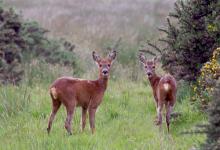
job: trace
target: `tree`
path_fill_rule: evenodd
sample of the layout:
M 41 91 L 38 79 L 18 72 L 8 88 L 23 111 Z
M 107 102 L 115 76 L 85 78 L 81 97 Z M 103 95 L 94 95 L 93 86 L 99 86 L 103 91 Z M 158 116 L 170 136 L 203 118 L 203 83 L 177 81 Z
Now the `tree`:
M 63 39 L 57 40 L 53 39 L 49 39 L 46 35 L 47 31 L 46 29 L 42 28 L 35 22 L 30 22 L 24 21 L 20 15 L 16 14 L 14 10 L 12 9 L 7 10 L 2 7 L 2 4 L 0 4 L 0 84 L 6 84 L 10 83 L 14 84 L 18 84 L 22 77 L 24 69 L 21 64 L 29 63 L 27 59 L 24 59 L 24 56 L 32 57 L 28 60 L 32 60 L 32 58 L 41 58 L 45 60 L 46 62 L 54 64 L 57 63 L 65 65 L 69 65 L 75 67 L 77 66 L 76 59 L 73 51 L 75 47 L 73 44 Z
M 166 43 L 165 48 L 161 49 L 161 53 L 162 67 L 176 77 L 176 79 L 181 79 L 192 82 L 196 80 L 200 72 L 202 65 L 207 62 L 212 55 L 213 50 L 217 48 L 220 44 L 220 6 L 219 8 L 220 0 L 190 0 L 184 1 L 182 0 L 175 3 L 175 8 L 174 12 L 169 14 L 169 18 L 167 20 L 168 29 L 158 29 L 166 34 L 165 38 L 158 40 Z M 169 19 L 172 18 L 177 22 L 174 23 Z M 154 48 L 156 47 L 154 44 Z

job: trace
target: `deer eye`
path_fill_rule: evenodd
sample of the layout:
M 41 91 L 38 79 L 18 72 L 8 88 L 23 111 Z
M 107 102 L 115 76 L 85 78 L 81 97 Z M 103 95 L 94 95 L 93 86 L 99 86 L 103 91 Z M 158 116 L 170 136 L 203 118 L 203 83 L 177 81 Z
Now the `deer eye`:
M 99 64 L 99 67 L 102 67 L 102 64 Z
M 147 66 L 144 67 L 147 68 Z
M 108 64 L 108 67 L 110 67 L 110 64 Z
M 155 69 L 155 66 L 152 66 L 153 69 Z

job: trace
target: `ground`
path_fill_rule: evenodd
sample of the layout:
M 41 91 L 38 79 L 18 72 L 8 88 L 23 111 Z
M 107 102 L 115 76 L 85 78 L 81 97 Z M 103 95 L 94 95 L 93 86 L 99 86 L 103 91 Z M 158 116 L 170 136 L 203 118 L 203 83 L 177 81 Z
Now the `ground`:
M 195 125 L 206 122 L 208 118 L 189 102 L 189 94 L 179 94 L 175 108 L 175 112 L 181 112 L 182 116 L 172 121 L 171 126 L 171 132 L 168 134 L 165 124 L 165 120 L 163 120 L 163 126 L 161 131 L 154 125 L 154 121 L 156 114 L 153 98 L 149 84 L 136 83 L 120 80 L 118 81 L 110 81 L 102 103 L 101 104 L 96 114 L 96 132 L 93 136 L 89 129 L 88 118 L 87 121 L 86 130 L 82 133 L 80 130 L 80 123 L 81 109 L 77 108 L 73 122 L 73 135 L 69 136 L 64 127 L 64 123 L 66 115 L 64 107 L 62 106 L 57 115 L 53 124 L 51 132 L 49 136 L 46 131 L 48 118 L 51 110 L 51 101 L 48 92 L 48 88 L 49 84 L 38 84 L 33 86 L 21 85 L 19 87 L 7 86 L 0 87 L 0 110 L 1 114 L 0 129 L 0 149 L 4 150 L 19 149 L 35 149 L 33 150 L 42 149 L 66 149 L 64 150 L 75 149 L 79 150 L 88 149 L 107 149 L 121 149 L 132 150 L 136 149 L 153 150 L 187 150 L 198 145 L 205 140 L 205 136 L 196 134 L 182 134 L 182 132 L 194 129 Z

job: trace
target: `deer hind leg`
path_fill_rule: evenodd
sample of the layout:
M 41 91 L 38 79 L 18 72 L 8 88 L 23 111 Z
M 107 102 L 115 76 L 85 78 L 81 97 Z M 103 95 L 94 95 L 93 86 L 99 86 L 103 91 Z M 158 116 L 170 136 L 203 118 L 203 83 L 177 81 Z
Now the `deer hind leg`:
M 172 94 L 171 97 L 170 95 L 168 100 L 170 101 L 167 101 L 166 106 L 166 122 L 168 131 L 169 133 L 170 128 L 170 124 L 171 114 L 173 110 L 173 107 L 175 103 L 176 99 L 176 95 Z
M 90 127 L 93 135 L 95 132 L 95 118 L 96 108 L 89 108 L 89 115 Z
M 170 131 L 170 118 L 173 107 L 173 105 L 172 107 L 168 101 L 166 104 L 166 121 L 168 132 Z
M 163 103 L 158 103 L 157 112 L 157 120 L 156 125 L 161 125 L 162 123 L 162 115 Z
M 65 127 L 69 135 L 72 135 L 71 128 L 72 121 L 75 109 L 75 103 L 71 105 L 66 105 L 67 116 L 66 119 L 65 123 Z
M 87 115 L 86 117 L 87 113 L 87 108 L 83 108 L 82 106 L 82 111 L 81 124 L 82 126 L 81 131 L 84 131 L 86 123 L 86 119 Z
M 156 97 L 155 100 L 155 107 L 157 111 L 158 105 L 158 101 Z M 158 120 L 158 116 L 156 114 L 154 122 L 156 123 Z
M 53 99 L 52 100 L 52 110 L 51 114 L 49 118 L 47 130 L 47 131 L 49 135 L 52 125 L 52 123 L 54 119 L 57 112 L 61 105 L 61 102 L 60 101 L 56 99 L 57 100 Z

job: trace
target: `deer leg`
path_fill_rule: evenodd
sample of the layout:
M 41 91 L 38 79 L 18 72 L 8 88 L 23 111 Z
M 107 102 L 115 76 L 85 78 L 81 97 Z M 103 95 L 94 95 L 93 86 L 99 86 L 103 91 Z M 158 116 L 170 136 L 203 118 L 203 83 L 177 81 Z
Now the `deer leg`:
M 158 101 L 156 97 L 155 100 L 155 105 L 157 111 L 158 105 Z M 157 114 L 154 121 L 156 123 L 158 119 L 158 118 Z
M 162 114 L 163 104 L 158 104 L 157 113 L 157 120 L 156 125 L 161 125 L 162 123 Z
M 166 122 L 168 131 L 169 133 L 170 127 L 169 129 L 170 124 L 171 114 L 172 113 L 174 104 L 175 104 L 176 98 L 175 94 L 172 94 L 172 97 L 171 95 L 169 99 L 170 101 L 166 103 Z
M 89 115 L 90 127 L 93 135 L 95 132 L 95 118 L 96 108 L 89 108 Z
M 67 117 L 65 123 L 65 127 L 69 135 L 72 135 L 71 128 L 71 124 L 74 112 L 75 108 L 75 105 L 71 106 L 66 107 L 67 111 Z
M 81 123 L 82 127 L 81 131 L 84 131 L 86 123 L 86 122 L 87 108 L 83 108 L 82 106 L 82 112 Z
M 47 130 L 48 134 L 49 134 L 51 129 L 52 123 L 54 119 L 57 112 L 61 105 L 61 102 L 57 100 L 52 100 L 52 110 L 51 114 L 49 118 Z
M 170 118 L 173 107 L 168 103 L 166 106 L 166 122 L 168 131 L 169 133 L 169 131 L 170 127 L 169 129 L 170 123 Z

